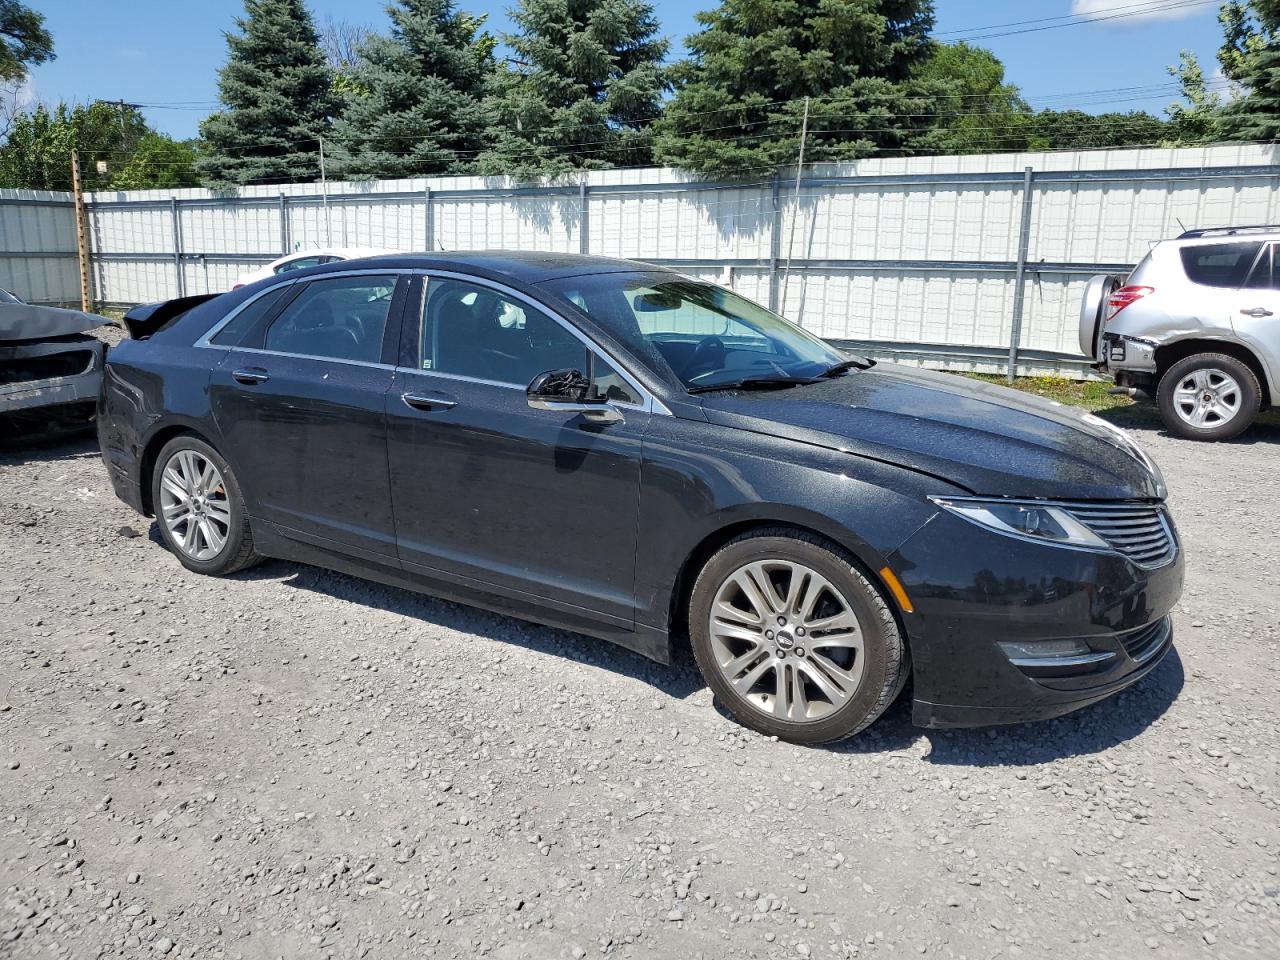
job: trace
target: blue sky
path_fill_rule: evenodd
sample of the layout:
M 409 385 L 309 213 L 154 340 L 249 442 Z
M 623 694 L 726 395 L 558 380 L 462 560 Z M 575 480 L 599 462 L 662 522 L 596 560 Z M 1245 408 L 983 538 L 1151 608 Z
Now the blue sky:
M 982 27 L 1084 12 L 1112 20 L 975 40 L 994 51 L 1006 63 L 1008 79 L 1019 85 L 1033 105 L 1100 111 L 1146 109 L 1160 114 L 1175 95 L 1165 67 L 1176 62 L 1181 48 L 1196 51 L 1211 75 L 1221 38 L 1216 19 L 1217 4 L 1208 0 L 936 0 L 939 38 L 950 40 L 980 36 Z M 227 54 L 223 34 L 242 7 L 240 0 L 130 0 L 123 4 L 96 0 L 34 0 L 54 34 L 58 59 L 33 71 L 34 96 L 43 101 L 109 99 L 172 106 L 149 106 L 144 110 L 153 125 L 177 137 L 192 136 L 216 97 L 216 72 Z M 309 0 L 319 23 L 328 16 L 382 28 L 386 22 L 383 0 Z M 659 17 L 678 54 L 684 38 L 695 29 L 694 11 L 713 6 L 713 0 L 655 0 Z M 510 0 L 462 0 L 461 7 L 489 15 L 490 29 L 507 30 Z M 1115 92 L 1081 96 L 1090 90 Z

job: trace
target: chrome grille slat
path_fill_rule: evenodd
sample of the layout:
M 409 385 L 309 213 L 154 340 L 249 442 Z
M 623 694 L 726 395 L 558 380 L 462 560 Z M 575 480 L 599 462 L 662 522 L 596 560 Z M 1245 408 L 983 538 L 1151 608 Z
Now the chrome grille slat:
M 1143 566 L 1152 567 L 1159 566 L 1171 559 L 1176 551 L 1176 544 L 1164 509 L 1158 506 L 1141 508 L 1128 505 L 1111 507 L 1090 505 L 1070 508 L 1071 514 L 1116 550 Z

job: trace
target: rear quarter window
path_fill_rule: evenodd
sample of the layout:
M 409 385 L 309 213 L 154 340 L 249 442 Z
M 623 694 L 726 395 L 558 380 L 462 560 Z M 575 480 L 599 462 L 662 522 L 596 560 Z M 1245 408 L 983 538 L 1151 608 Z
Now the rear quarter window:
M 1182 249 L 1180 254 L 1186 275 L 1194 283 L 1217 288 L 1238 288 L 1243 285 L 1262 246 L 1262 242 L 1232 242 L 1228 243 L 1189 246 Z

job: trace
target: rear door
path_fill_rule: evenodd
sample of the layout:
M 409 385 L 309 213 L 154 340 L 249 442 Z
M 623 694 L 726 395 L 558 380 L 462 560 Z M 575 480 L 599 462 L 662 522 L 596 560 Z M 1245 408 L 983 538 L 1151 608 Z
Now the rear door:
M 1231 321 L 1238 336 L 1261 357 L 1273 381 L 1280 370 L 1280 243 L 1271 242 L 1265 246 L 1243 288 L 1238 293 Z
M 295 282 L 277 305 L 254 322 L 230 318 L 227 327 L 211 334 L 212 347 L 226 330 L 233 331 L 231 347 L 211 378 L 211 405 L 225 445 L 224 452 L 238 474 L 253 516 L 276 524 L 280 534 L 322 547 L 397 565 L 387 463 L 385 398 L 395 379 L 394 358 L 398 345 L 400 315 L 409 275 L 383 270 L 327 275 Z

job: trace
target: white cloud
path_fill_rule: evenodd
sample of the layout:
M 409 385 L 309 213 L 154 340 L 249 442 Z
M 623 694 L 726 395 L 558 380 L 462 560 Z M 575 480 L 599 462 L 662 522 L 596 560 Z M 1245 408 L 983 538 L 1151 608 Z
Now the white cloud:
M 1104 22 L 1120 25 L 1144 21 L 1181 19 L 1197 15 L 1205 10 L 1204 6 L 1188 5 L 1186 0 L 1072 0 L 1071 14 L 1077 16 L 1115 17 Z

